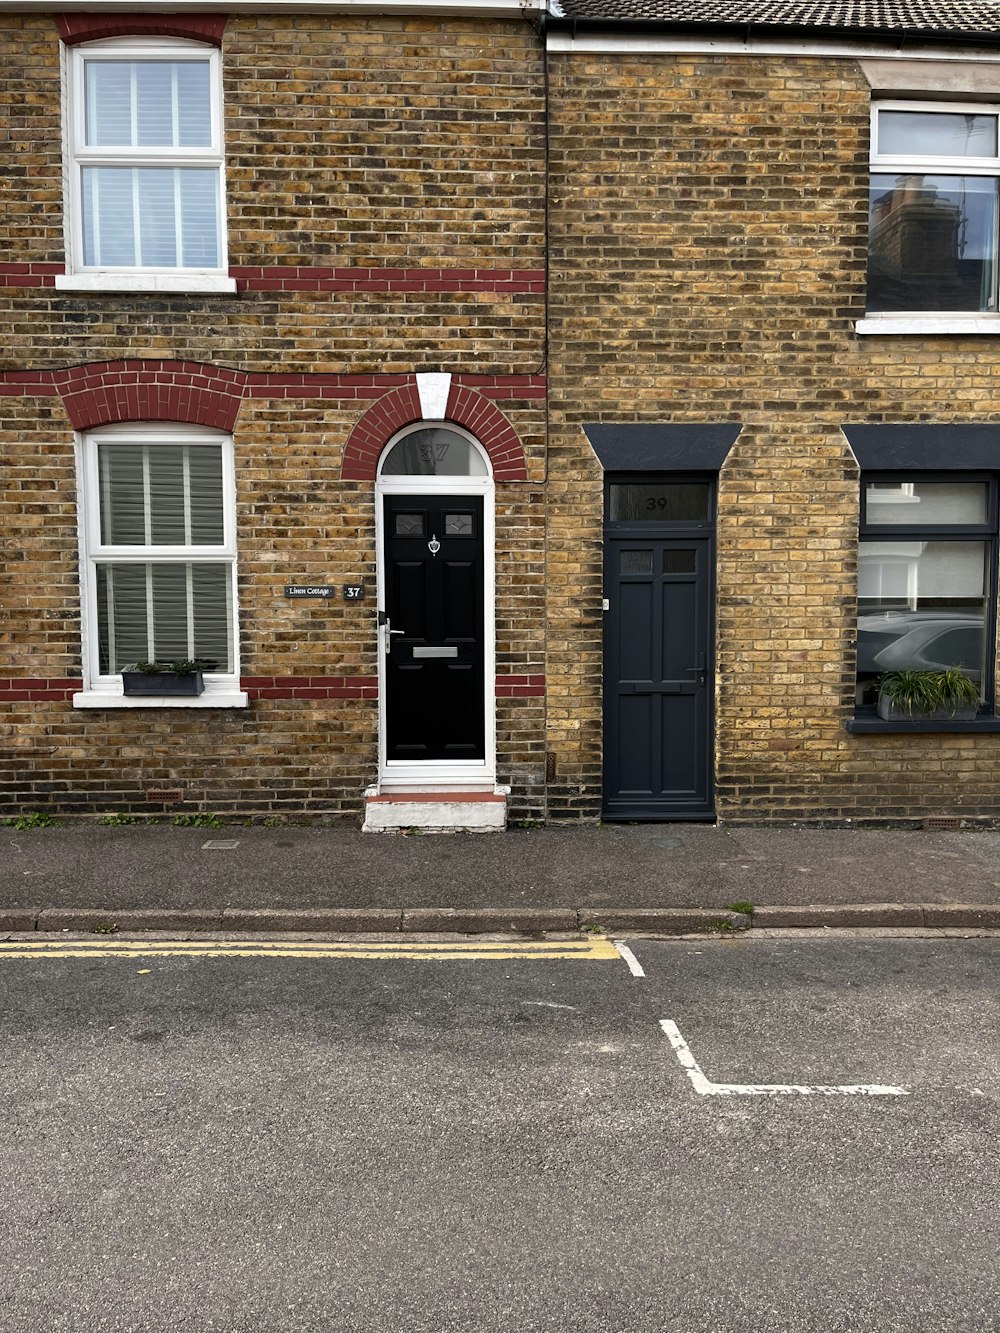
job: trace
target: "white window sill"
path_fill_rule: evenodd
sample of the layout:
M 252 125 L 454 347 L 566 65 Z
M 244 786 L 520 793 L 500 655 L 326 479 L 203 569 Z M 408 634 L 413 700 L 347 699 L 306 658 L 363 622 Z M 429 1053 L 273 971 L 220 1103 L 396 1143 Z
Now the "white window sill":
M 73 708 L 88 709 L 173 708 L 199 709 L 212 708 L 244 708 L 248 706 L 248 693 L 235 689 L 208 690 L 198 696 L 124 696 L 120 690 L 90 690 L 72 695 Z
M 55 275 L 56 290 L 88 292 L 139 292 L 205 294 L 236 294 L 236 280 L 227 275 L 196 272 L 151 273 L 147 272 L 121 272 L 117 271 Z
M 860 335 L 925 335 L 948 334 L 981 335 L 1000 336 L 1000 315 L 952 315 L 906 316 L 874 314 L 857 321 L 855 325 L 855 332 Z

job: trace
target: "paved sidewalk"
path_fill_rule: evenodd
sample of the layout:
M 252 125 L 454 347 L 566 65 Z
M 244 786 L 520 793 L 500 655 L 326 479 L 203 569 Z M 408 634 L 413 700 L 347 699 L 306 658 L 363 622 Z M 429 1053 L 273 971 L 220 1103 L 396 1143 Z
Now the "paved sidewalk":
M 728 903 L 752 903 L 754 925 L 924 925 L 1000 927 L 1000 831 L 868 830 L 660 824 L 513 829 L 504 834 L 364 834 L 349 820 L 332 826 L 174 828 L 171 823 L 115 827 L 80 821 L 49 829 L 0 827 L 0 930 L 126 928 L 372 930 L 563 930 L 594 922 L 612 929 L 678 931 L 727 921 L 737 929 L 749 924 L 745 914 L 726 912 Z

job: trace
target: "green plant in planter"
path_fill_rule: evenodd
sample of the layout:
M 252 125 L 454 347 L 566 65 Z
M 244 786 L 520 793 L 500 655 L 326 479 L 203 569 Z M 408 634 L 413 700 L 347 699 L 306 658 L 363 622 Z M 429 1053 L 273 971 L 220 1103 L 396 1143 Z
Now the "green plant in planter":
M 901 718 L 928 719 L 971 719 L 975 717 L 980 699 L 979 684 L 957 666 L 939 670 L 903 670 L 887 672 L 878 679 L 878 710 L 881 717 L 891 720 Z
M 122 668 L 123 692 L 128 696 L 198 696 L 204 691 L 203 670 L 212 669 L 214 664 L 198 659 L 182 659 L 174 661 L 139 661 Z
M 209 664 L 201 659 L 184 659 L 173 661 L 139 661 L 122 668 L 123 672 L 138 672 L 144 674 L 160 674 L 191 675 L 209 668 Z

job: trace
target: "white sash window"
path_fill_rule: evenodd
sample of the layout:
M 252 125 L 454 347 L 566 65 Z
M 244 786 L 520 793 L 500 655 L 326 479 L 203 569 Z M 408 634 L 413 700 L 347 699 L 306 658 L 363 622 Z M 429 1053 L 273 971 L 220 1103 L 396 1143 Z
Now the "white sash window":
M 111 42 L 72 48 L 67 55 L 68 95 L 67 99 L 68 275 L 58 286 L 126 286 L 164 290 L 230 290 L 224 231 L 224 173 L 220 53 L 197 43 L 177 44 L 148 39 L 143 44 Z
M 199 659 L 205 663 L 206 689 L 197 706 L 210 702 L 239 703 L 238 684 L 233 465 L 232 441 L 224 435 L 178 426 L 147 428 L 128 426 L 90 433 L 83 438 L 81 457 L 83 507 L 81 529 L 85 591 L 85 651 L 89 695 L 121 696 L 120 672 L 135 661 L 173 661 Z M 96 706 L 96 700 L 85 696 L 82 704 Z

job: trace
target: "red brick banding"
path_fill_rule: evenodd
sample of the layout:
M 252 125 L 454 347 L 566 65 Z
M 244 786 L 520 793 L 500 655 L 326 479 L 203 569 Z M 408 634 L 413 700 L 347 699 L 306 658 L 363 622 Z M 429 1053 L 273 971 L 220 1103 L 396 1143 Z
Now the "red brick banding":
M 376 699 L 378 695 L 377 676 L 244 676 L 240 678 L 240 687 L 252 699 Z M 84 687 L 80 678 L 0 677 L 0 704 L 30 701 L 67 701 Z M 497 675 L 496 680 L 496 694 L 497 698 L 544 697 L 546 678 L 542 675 Z
M 309 676 L 295 677 L 249 676 L 241 677 L 240 687 L 246 691 L 250 699 L 378 699 L 377 677 L 371 676 L 339 676 Z
M 472 270 L 445 269 L 338 268 L 251 265 L 230 267 L 228 275 L 236 281 L 238 292 L 271 292 L 453 294 L 486 292 L 514 296 L 541 294 L 545 291 L 545 270 L 476 269 Z M 0 287 L 23 288 L 53 288 L 56 276 L 66 273 L 65 264 L 57 263 L 0 261 Z
M 545 273 L 543 269 L 520 270 L 484 268 L 471 269 L 427 268 L 276 266 L 251 266 L 231 266 L 228 274 L 236 280 L 238 291 L 433 293 L 492 292 L 512 295 L 543 294 L 545 289 Z
M 496 679 L 495 692 L 497 698 L 540 697 L 545 697 L 545 675 L 498 675 Z

